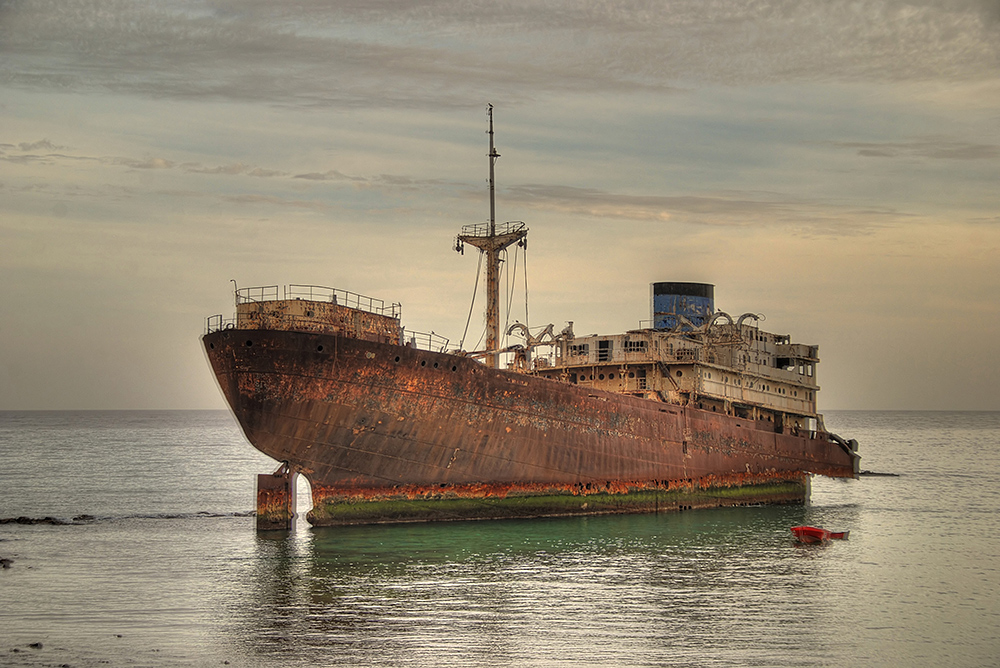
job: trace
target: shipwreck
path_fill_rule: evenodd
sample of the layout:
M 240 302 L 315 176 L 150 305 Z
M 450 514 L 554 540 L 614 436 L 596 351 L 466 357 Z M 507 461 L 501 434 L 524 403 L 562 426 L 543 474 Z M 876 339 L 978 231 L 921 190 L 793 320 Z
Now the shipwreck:
M 202 341 L 218 385 L 250 444 L 283 464 L 276 473 L 258 476 L 258 528 L 287 528 L 294 513 L 294 479 L 299 473 L 311 483 L 313 506 L 306 518 L 317 526 L 370 523 L 651 512 L 761 503 L 803 503 L 813 474 L 852 479 L 860 472 L 857 443 L 828 432 L 817 409 L 819 347 L 762 330 L 756 313 L 733 316 L 715 309 L 712 284 L 658 281 L 650 286 L 650 319 L 639 329 L 611 335 L 576 336 L 571 322 L 557 333 L 552 324 L 535 333 L 518 323 L 502 330 L 499 321 L 499 264 L 509 246 L 526 243 L 528 229 L 523 222 L 495 222 L 493 110 L 489 110 L 490 222 L 464 226 L 456 240 L 456 249 L 478 248 L 485 263 L 487 303 L 485 349 L 477 351 L 453 350 L 442 337 L 403 329 L 400 305 L 333 288 L 308 285 L 271 286 L 235 289 L 235 317 L 211 316 Z M 501 346 L 506 336 L 520 333 L 524 343 Z

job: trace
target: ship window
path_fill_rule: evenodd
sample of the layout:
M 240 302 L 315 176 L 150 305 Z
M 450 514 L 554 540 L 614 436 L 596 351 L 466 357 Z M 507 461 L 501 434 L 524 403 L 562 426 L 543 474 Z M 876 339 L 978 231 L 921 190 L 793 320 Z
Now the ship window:
M 247 347 L 251 347 L 253 344 L 254 343 L 250 340 L 248 340 L 244 343 Z
M 600 340 L 598 343 L 598 361 L 610 361 L 612 357 L 613 344 L 613 340 Z
M 645 352 L 648 343 L 644 340 L 626 340 L 624 343 L 624 347 L 626 352 Z
M 318 352 L 322 352 L 324 348 L 323 345 L 319 345 L 318 344 L 317 349 Z
M 609 375 L 609 379 L 614 379 L 615 375 L 614 373 L 610 373 Z
M 400 360 L 400 356 L 395 356 L 395 361 L 397 364 Z
M 604 380 L 605 377 L 604 374 L 599 374 L 599 380 Z
M 437 362 L 436 361 L 433 365 L 434 368 L 438 368 L 439 367 L 439 363 Z
M 629 372 L 628 377 L 630 378 L 634 378 L 635 376 L 634 372 Z
M 677 378 L 678 377 L 682 377 L 683 376 L 683 372 L 680 370 L 679 369 L 676 373 Z
M 457 371 L 457 365 L 453 365 L 451 368 L 452 373 Z
M 426 365 L 426 361 L 424 360 L 423 359 L 420 363 L 420 366 L 423 367 Z

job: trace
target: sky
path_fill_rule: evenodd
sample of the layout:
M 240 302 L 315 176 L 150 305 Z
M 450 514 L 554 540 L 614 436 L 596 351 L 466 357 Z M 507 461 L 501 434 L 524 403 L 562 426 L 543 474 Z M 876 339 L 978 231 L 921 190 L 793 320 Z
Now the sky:
M 1000 0 L 851 1 L 825 0 L 498 1 L 302 0 L 0 0 L 0 410 L 225 408 L 199 343 L 209 315 L 233 315 L 233 285 L 327 285 L 402 304 L 404 326 L 462 340 L 476 279 L 476 253 L 452 250 L 461 226 L 489 220 L 487 104 L 494 105 L 498 221 L 524 221 L 530 230 L 525 262 L 530 327 L 573 322 L 576 334 L 618 334 L 649 318 L 649 283 L 689 280 L 714 284 L 718 310 L 765 314 L 761 328 L 820 346 L 820 410 L 1000 410 Z M 511 314 L 524 321 L 523 286 Z M 468 338 L 480 336 L 484 319 L 476 314 Z

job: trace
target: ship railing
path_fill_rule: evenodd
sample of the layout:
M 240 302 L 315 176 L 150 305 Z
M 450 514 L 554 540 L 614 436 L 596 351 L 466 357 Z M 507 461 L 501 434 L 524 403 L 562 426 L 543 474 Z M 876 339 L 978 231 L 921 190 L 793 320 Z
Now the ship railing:
M 465 225 L 462 227 L 461 236 L 490 237 L 490 222 Z M 517 233 L 525 230 L 526 226 L 524 222 L 520 221 L 512 221 L 508 222 L 495 224 L 495 232 L 497 236 Z
M 207 317 L 206 328 L 206 334 L 208 334 L 225 329 L 233 329 L 236 325 L 236 320 L 233 318 L 225 318 L 220 314 Z
M 401 314 L 401 303 L 386 304 L 383 300 L 340 289 L 323 286 L 290 284 L 285 291 L 285 299 L 306 299 L 312 301 L 324 301 L 393 318 L 399 318 Z
M 237 305 L 242 304 L 269 301 L 274 301 L 278 299 L 278 285 L 266 286 L 241 288 L 236 291 L 236 301 Z
M 414 331 L 403 328 L 403 345 L 414 348 L 424 350 L 435 352 L 446 352 L 450 340 L 433 332 L 427 333 Z
M 283 300 L 298 299 L 331 303 L 397 319 L 401 316 L 401 303 L 386 304 L 383 300 L 336 288 L 312 285 L 291 284 L 283 288 Z M 257 287 L 241 288 L 236 291 L 236 305 L 259 302 L 277 301 L 279 293 L 278 285 Z

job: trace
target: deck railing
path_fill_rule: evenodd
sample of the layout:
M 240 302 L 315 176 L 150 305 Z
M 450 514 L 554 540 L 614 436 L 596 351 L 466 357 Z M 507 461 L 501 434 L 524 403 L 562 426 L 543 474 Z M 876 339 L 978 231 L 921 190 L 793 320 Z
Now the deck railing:
M 461 236 L 488 237 L 490 232 L 490 222 L 464 225 L 461 230 Z M 525 223 L 521 221 L 512 221 L 508 222 L 495 224 L 495 233 L 498 236 L 520 232 L 526 229 Z
M 403 328 L 403 345 L 418 349 L 436 352 L 447 352 L 447 348 L 450 340 L 433 332 L 427 333 L 411 331 Z
M 383 300 L 340 289 L 323 286 L 311 285 L 291 284 L 283 287 L 282 293 L 285 300 L 299 299 L 332 303 L 398 319 L 401 315 L 401 306 L 398 302 L 387 305 Z M 236 305 L 251 303 L 274 301 L 279 299 L 279 285 L 241 288 L 236 291 Z
M 231 329 L 235 328 L 236 322 L 235 318 L 225 318 L 220 313 L 207 318 L 205 334 L 209 334 L 224 329 Z

